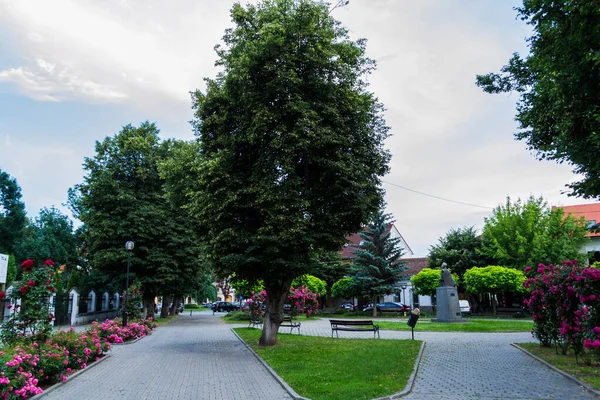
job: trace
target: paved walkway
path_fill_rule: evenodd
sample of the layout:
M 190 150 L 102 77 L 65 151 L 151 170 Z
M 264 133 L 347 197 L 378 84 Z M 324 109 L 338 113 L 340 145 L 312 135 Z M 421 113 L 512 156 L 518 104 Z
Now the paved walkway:
M 292 398 L 288 393 L 231 331 L 231 326 L 222 322 L 218 315 L 213 316 L 211 312 L 197 312 L 191 317 L 185 313 L 170 323 L 157 329 L 153 334 L 133 344 L 113 346 L 110 357 L 56 390 L 44 396 L 44 400 L 112 400 L 116 399 L 139 400 L 149 399 L 156 400 L 219 400 L 252 399 L 279 400 Z
M 291 397 L 232 333 L 229 325 L 222 322 L 219 314 L 213 316 L 211 312 L 196 312 L 191 317 L 185 313 L 169 324 L 157 330 L 149 337 L 130 345 L 114 346 L 111 357 L 45 397 L 45 399 L 217 399 L 237 400 L 248 399 L 287 399 Z M 426 345 L 412 391 L 404 398 L 408 400 L 495 399 L 599 399 L 595 395 L 586 391 L 575 383 L 512 347 L 509 343 L 533 341 L 529 333 L 510 333 L 496 334 L 444 332 L 420 332 L 416 330 L 414 339 L 426 341 Z M 331 336 L 330 323 L 325 320 L 303 321 L 301 331 L 302 335 Z M 381 331 L 381 339 L 411 339 L 411 334 L 407 331 Z M 340 338 L 349 337 L 373 340 L 371 332 L 340 332 Z

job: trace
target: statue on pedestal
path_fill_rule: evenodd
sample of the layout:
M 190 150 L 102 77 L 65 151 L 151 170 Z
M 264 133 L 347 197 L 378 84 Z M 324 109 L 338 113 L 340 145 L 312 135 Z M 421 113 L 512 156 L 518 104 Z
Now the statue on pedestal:
M 441 287 L 456 287 L 456 284 L 452 277 L 450 272 L 447 267 L 447 265 L 445 262 L 442 264 L 441 277 L 439 283 L 440 288 Z

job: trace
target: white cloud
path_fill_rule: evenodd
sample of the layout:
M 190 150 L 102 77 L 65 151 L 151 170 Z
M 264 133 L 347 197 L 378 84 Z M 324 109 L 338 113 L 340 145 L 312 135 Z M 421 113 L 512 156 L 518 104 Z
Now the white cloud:
M 476 74 L 497 71 L 515 51 L 524 52 L 529 27 L 515 19 L 513 8 L 519 0 L 440 1 L 352 0 L 349 5 L 331 12 L 348 28 L 352 38 L 368 37 L 367 53 L 378 61 L 378 70 L 370 77 L 371 89 L 387 108 L 386 119 L 393 135 L 387 143 L 393 157 L 387 181 L 446 198 L 495 208 L 508 195 L 515 197 L 544 194 L 551 204 L 571 204 L 585 201 L 564 196 L 560 192 L 564 185 L 576 179 L 569 166 L 537 161 L 511 135 L 517 129 L 513 119 L 516 96 L 495 96 L 484 94 L 474 83 Z M 204 85 L 201 78 L 216 76 L 214 46 L 220 41 L 225 29 L 232 26 L 229 13 L 233 0 L 180 0 L 176 2 L 112 0 L 5 0 L 0 20 L 15 46 L 8 65 L 3 63 L 0 82 L 11 82 L 29 97 L 48 102 L 46 106 L 70 116 L 70 100 L 95 104 L 98 113 L 115 125 L 114 134 L 123 124 L 139 122 L 139 118 L 157 121 L 166 135 L 189 139 L 191 135 L 187 123 L 192 117 L 188 92 Z M 488 211 L 431 198 L 384 184 L 387 191 L 388 212 L 394 213 L 399 229 L 417 255 L 425 255 L 428 247 L 451 228 L 464 225 L 481 227 Z M 81 161 L 86 154 L 72 148 L 62 134 L 41 123 L 39 129 L 53 146 L 72 153 L 51 156 L 42 173 L 12 159 L 17 152 L 34 151 L 37 157 L 44 157 L 43 148 L 31 149 L 34 133 L 13 144 L 11 152 L 0 150 L 2 164 L 24 179 L 24 197 L 31 196 L 37 204 L 41 187 L 55 192 L 54 199 L 61 196 L 81 177 Z M 101 138 L 84 131 L 89 145 Z M 109 107 L 115 102 L 119 103 L 118 112 Z M 71 135 L 80 128 L 73 122 Z M 53 188 L 44 187 L 48 181 L 53 181 Z M 36 186 L 37 178 L 45 180 Z
M 70 98 L 81 98 L 93 101 L 100 101 L 117 102 L 126 98 L 126 95 L 111 88 L 83 78 L 72 72 L 66 67 L 57 68 L 55 64 L 46 61 L 42 59 L 37 59 L 35 67 L 29 68 L 23 67 L 7 69 L 0 72 L 0 82 L 13 82 L 27 95 L 37 100 L 56 102 Z

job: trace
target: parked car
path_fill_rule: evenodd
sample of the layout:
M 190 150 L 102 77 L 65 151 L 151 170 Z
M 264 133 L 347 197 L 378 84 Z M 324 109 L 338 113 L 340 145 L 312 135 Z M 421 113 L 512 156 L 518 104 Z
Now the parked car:
M 340 307 L 342 309 L 350 311 L 354 311 L 356 307 L 355 306 L 353 303 L 349 302 L 345 302 L 341 304 Z
M 221 301 L 216 301 L 218 302 L 213 303 L 212 308 L 213 313 L 218 312 L 226 312 L 235 311 L 237 308 L 233 303 Z
M 386 302 L 382 303 L 377 303 L 377 312 L 407 312 L 411 310 L 410 306 L 395 302 Z M 367 305 L 362 311 L 372 311 L 373 307 L 372 305 Z
M 470 305 L 468 300 L 459 300 L 459 304 L 461 312 L 461 313 L 466 314 L 470 314 L 471 312 Z

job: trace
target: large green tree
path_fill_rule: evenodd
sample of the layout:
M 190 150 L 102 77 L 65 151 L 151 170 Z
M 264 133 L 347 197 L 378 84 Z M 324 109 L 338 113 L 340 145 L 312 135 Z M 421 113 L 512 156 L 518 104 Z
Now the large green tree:
M 581 180 L 569 185 L 574 193 L 586 197 L 600 197 L 600 160 L 597 155 L 600 144 L 600 48 L 600 8 L 597 0 L 524 0 L 522 7 L 516 8 L 519 17 L 532 27 L 534 33 L 527 41 L 530 53 L 524 58 L 515 53 L 506 66 L 502 67 L 501 74 L 491 73 L 477 77 L 477 84 L 490 93 L 518 92 L 520 97 L 517 107 L 516 119 L 519 124 L 519 130 L 514 136 L 519 140 L 524 140 L 530 150 L 536 151 L 538 159 L 550 159 L 572 164 L 575 172 L 582 176 Z
M 142 285 L 146 312 L 153 315 L 154 297 L 160 294 L 174 294 L 176 299 L 181 298 L 185 291 L 194 291 L 199 278 L 198 272 L 201 265 L 199 260 L 200 250 L 187 216 L 180 210 L 174 209 L 163 188 L 163 182 L 158 173 L 158 163 L 169 159 L 175 146 L 171 141 L 160 142 L 159 131 L 154 123 L 144 122 L 138 128 L 128 124 L 117 134 L 96 143 L 96 155 L 85 159 L 84 168 L 86 172 L 83 183 L 70 192 L 70 204 L 76 215 L 85 225 L 84 236 L 86 240 L 85 251 L 94 269 L 101 272 L 124 289 L 127 259 L 124 242 L 131 240 L 136 243 L 131 255 L 131 283 L 138 279 Z
M 461 278 L 466 270 L 475 266 L 479 266 L 488 265 L 488 258 L 480 253 L 482 245 L 482 240 L 473 226 L 455 229 L 451 229 L 444 237 L 439 238 L 438 243 L 430 247 L 428 258 L 428 264 L 429 268 L 440 269 L 443 262 L 446 262 L 451 270 Z
M 483 238 L 482 254 L 493 260 L 496 264 L 521 270 L 529 265 L 546 264 L 553 263 L 558 264 L 564 260 L 579 259 L 587 255 L 580 253 L 585 242 L 589 240 L 585 236 L 587 231 L 584 217 L 576 218 L 571 215 L 564 217 L 564 209 L 558 207 L 550 209 L 545 201 L 541 198 L 530 197 L 525 203 L 519 199 L 514 202 L 507 198 L 506 203 L 494 209 L 491 216 L 485 219 Z
M 391 237 L 390 226 L 393 222 L 388 214 L 379 212 L 365 229 L 358 233 L 362 240 L 355 250 L 350 269 L 354 281 L 361 296 L 372 299 L 373 303 L 378 303 L 378 297 L 393 293 L 396 283 L 404 278 L 403 272 L 406 268 L 403 263 L 399 261 L 403 253 L 403 249 L 400 244 L 400 237 Z M 377 317 L 377 307 L 373 307 L 373 317 Z
M 23 231 L 27 224 L 27 220 L 24 203 L 21 200 L 21 189 L 18 185 L 16 179 L 12 178 L 9 174 L 0 170 L 0 253 L 7 254 L 13 254 L 15 245 L 22 237 Z
M 269 298 L 260 345 L 275 345 L 278 328 L 283 318 L 283 306 L 293 279 L 311 270 L 317 254 L 322 250 L 334 251 L 342 247 L 346 235 L 358 230 L 382 204 L 381 176 L 387 172 L 390 155 L 383 147 L 388 130 L 382 115 L 383 107 L 367 89 L 366 76 L 375 68 L 375 63 L 365 56 L 366 40 L 351 41 L 346 30 L 330 15 L 325 2 L 305 0 L 267 0 L 256 5 L 234 5 L 231 12 L 234 27 L 225 31 L 224 46 L 217 46 L 218 65 L 223 71 L 214 79 L 206 79 L 206 91 L 197 91 L 193 94 L 194 124 L 201 149 L 195 162 L 165 173 L 179 175 L 190 174 L 185 187 L 189 202 L 187 206 L 210 250 L 215 267 L 224 275 L 234 272 L 240 279 L 257 280 L 262 279 Z
M 43 208 L 35 219 L 31 221 L 25 230 L 24 237 L 22 241 L 16 245 L 15 252 L 16 262 L 19 264 L 26 259 L 30 258 L 39 263 L 49 259 L 60 265 L 66 264 L 69 271 L 79 262 L 78 245 L 74 234 L 73 223 L 68 217 L 55 208 L 51 208 Z

